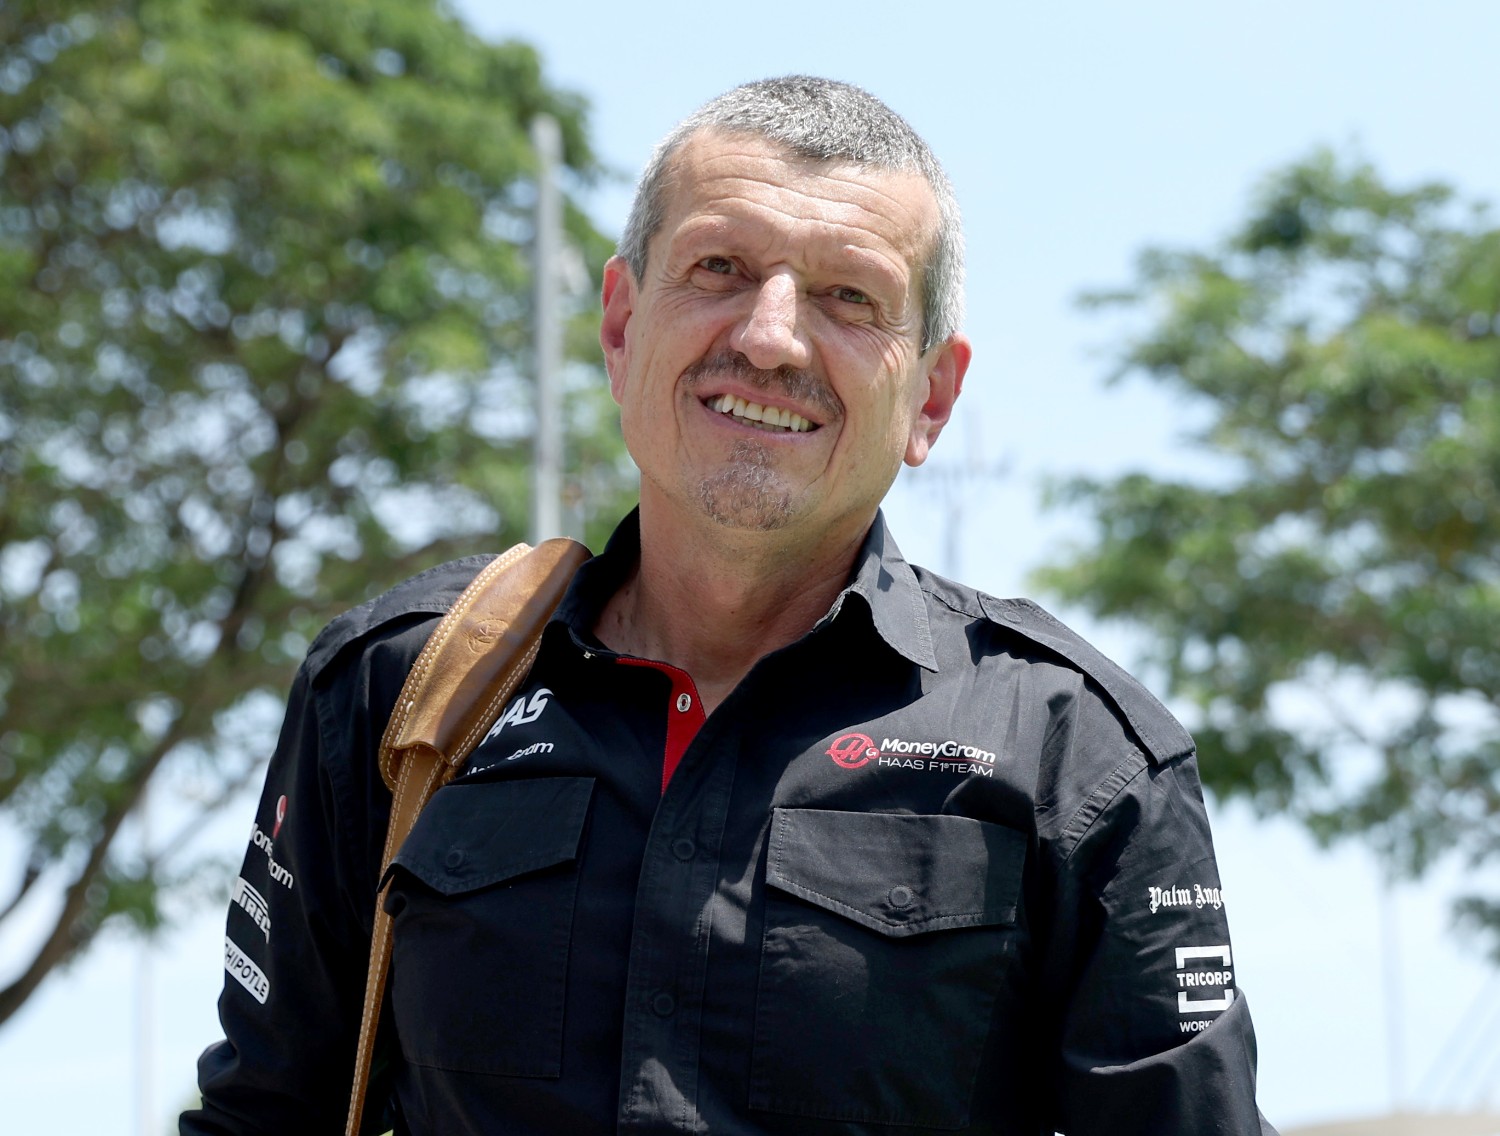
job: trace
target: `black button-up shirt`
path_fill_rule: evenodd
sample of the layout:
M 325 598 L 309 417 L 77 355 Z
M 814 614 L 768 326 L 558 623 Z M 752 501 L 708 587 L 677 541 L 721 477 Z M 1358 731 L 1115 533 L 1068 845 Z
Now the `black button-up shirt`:
M 906 564 L 877 518 L 845 590 L 807 636 L 764 657 L 706 720 L 685 672 L 604 649 L 590 629 L 639 556 L 633 517 L 580 573 L 547 631 L 530 679 L 456 780 L 436 794 L 389 871 L 395 949 L 372 1101 L 385 1101 L 396 1131 L 422 1134 L 971 1132 L 1097 1136 L 1268 1132 L 1254 1105 L 1254 1039 L 1234 963 L 1190 737 L 1130 678 L 1032 603 L 991 598 Z M 346 1105 L 389 797 L 376 768 L 377 743 L 407 670 L 435 620 L 485 561 L 476 557 L 432 570 L 334 622 L 313 646 L 296 682 L 228 919 L 222 1041 L 200 1060 L 203 1109 L 183 1116 L 183 1133 L 338 1132 Z

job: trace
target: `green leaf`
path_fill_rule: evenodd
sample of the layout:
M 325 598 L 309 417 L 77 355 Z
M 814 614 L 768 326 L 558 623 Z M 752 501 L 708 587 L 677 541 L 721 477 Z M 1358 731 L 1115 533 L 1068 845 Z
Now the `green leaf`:
M 255 711 L 280 699 L 303 648 L 324 620 L 405 576 L 456 554 L 505 548 L 525 533 L 529 472 L 529 249 L 519 244 L 533 168 L 528 125 L 543 110 L 560 119 L 570 186 L 600 178 L 582 97 L 553 87 L 530 46 L 483 43 L 434 0 L 150 0 L 138 4 L 26 2 L 0 4 L 0 63 L 27 54 L 30 81 L 0 91 L 0 613 L 0 811 L 34 866 L 0 877 L 0 913 L 19 889 L 53 887 L 65 899 L 55 932 L 38 944 L 30 977 L 0 993 L 0 1021 L 14 1011 L 46 971 L 85 947 L 107 921 L 152 928 L 188 884 L 170 859 L 131 866 L 119 857 L 120 830 L 150 783 L 185 818 L 252 774 L 274 741 L 275 715 Z M 629 506 L 635 482 L 613 414 L 596 413 L 607 389 L 582 305 L 572 316 L 567 488 L 591 537 Z M 596 280 L 613 243 L 570 203 L 567 228 Z M 414 495 L 441 508 L 402 509 Z
M 1092 538 L 1037 573 L 1036 583 L 1068 603 L 1143 630 L 1151 664 L 1197 728 L 1204 783 L 1221 794 L 1246 797 L 1263 810 L 1299 816 L 1320 839 L 1356 836 L 1373 842 L 1397 868 L 1417 873 L 1447 853 L 1480 863 L 1500 855 L 1500 459 L 1500 236 L 1481 209 L 1460 213 L 1445 185 L 1392 188 L 1368 164 L 1322 151 L 1267 178 L 1246 221 L 1221 246 L 1203 251 L 1147 251 L 1132 286 L 1098 294 L 1138 315 L 1137 335 L 1120 347 L 1118 373 L 1138 372 L 1185 393 L 1208 413 L 1209 426 L 1191 442 L 1219 458 L 1224 477 L 1212 484 L 1183 484 L 1135 474 L 1109 482 L 1067 482 L 1051 490 L 1053 506 L 1082 510 L 1092 521 Z M 1472 921 L 1500 933 L 1494 902 L 1475 898 L 1463 908 Z

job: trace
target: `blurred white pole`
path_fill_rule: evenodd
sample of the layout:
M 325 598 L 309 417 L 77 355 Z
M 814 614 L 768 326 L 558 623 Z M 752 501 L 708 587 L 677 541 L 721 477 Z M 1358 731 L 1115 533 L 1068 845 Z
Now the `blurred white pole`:
M 155 1113 L 153 1090 L 155 1070 L 154 980 L 152 954 L 155 942 L 149 937 L 142 937 L 137 962 L 135 1072 L 137 1099 L 137 1136 L 157 1136 L 160 1130 Z M 151 836 L 149 806 L 149 785 L 143 790 L 138 812 L 142 861 L 149 861 Z
M 534 302 L 533 345 L 536 391 L 533 485 L 530 540 L 532 544 L 562 534 L 561 499 L 562 438 L 560 379 L 562 344 L 559 296 L 559 263 L 561 248 L 561 208 L 555 173 L 561 158 L 561 137 L 557 122 L 549 115 L 538 115 L 531 124 L 531 135 L 537 161 L 537 193 L 533 255 Z
M 1383 869 L 1380 887 L 1380 912 L 1387 1036 L 1389 1093 L 1392 1113 L 1400 1113 L 1405 1103 L 1403 1080 L 1403 1054 L 1400 965 L 1396 908 L 1395 883 L 1390 869 Z

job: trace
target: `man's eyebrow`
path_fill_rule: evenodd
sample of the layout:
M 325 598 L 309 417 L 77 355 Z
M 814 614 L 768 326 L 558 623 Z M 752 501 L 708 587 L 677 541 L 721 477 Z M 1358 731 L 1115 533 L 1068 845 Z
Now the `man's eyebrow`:
M 688 222 L 673 233 L 667 243 L 667 249 L 672 252 L 687 251 L 697 251 L 700 247 L 720 244 L 732 246 L 735 242 L 731 240 L 734 228 L 738 227 L 733 220 L 724 218 L 699 218 Z
M 756 241 L 748 238 L 746 222 L 731 218 L 693 220 L 678 230 L 669 243 L 669 250 L 680 253 L 694 253 L 711 247 L 716 252 L 757 254 Z M 802 244 L 802 259 L 816 272 L 837 275 L 852 271 L 864 276 L 876 276 L 894 286 L 899 286 L 899 272 L 894 268 L 891 257 L 875 250 L 845 242 L 831 256 L 822 249 L 806 244 Z M 775 244 L 774 239 L 758 243 Z
M 891 258 L 873 250 L 845 244 L 841 250 L 843 254 L 837 261 L 829 261 L 826 266 L 828 270 L 834 273 L 853 271 L 864 277 L 874 277 L 897 288 L 902 284 L 901 276 L 892 263 Z

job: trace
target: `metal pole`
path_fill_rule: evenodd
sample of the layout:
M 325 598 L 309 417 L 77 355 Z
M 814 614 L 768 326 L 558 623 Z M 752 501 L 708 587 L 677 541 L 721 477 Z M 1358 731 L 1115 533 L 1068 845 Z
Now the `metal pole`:
M 537 161 L 535 232 L 533 250 L 534 305 L 533 344 L 536 409 L 530 543 L 562 535 L 561 498 L 562 438 L 560 375 L 562 348 L 558 269 L 561 247 L 561 206 L 554 172 L 561 159 L 561 136 L 557 122 L 549 115 L 538 115 L 531 124 L 531 136 Z
M 1398 921 L 1396 913 L 1396 895 L 1393 869 L 1384 868 L 1380 885 L 1380 919 L 1387 1034 L 1388 1080 L 1392 1114 L 1402 1113 L 1405 1104 L 1402 1005 Z
M 137 1098 L 137 1130 L 141 1136 L 153 1136 L 158 1130 L 154 1099 L 155 1061 L 155 1001 L 153 960 L 154 938 L 145 934 L 139 945 L 135 999 L 136 1033 L 135 1060 L 135 1075 Z M 150 792 L 148 786 L 143 790 L 139 810 L 140 838 L 142 860 L 149 864 L 151 855 Z

